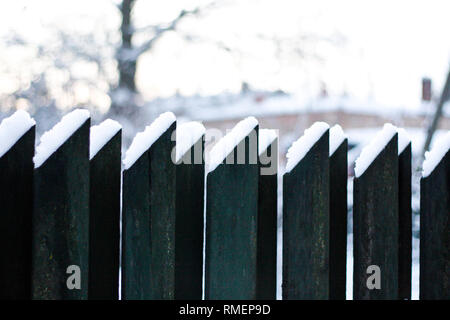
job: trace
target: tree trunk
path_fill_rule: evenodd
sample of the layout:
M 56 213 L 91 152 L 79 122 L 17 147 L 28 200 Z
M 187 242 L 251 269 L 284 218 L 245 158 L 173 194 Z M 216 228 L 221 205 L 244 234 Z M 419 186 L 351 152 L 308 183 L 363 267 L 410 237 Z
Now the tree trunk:
M 130 58 L 129 52 L 133 51 L 132 40 L 134 32 L 131 19 L 131 16 L 135 0 L 123 0 L 120 6 L 120 10 L 122 18 L 121 29 L 120 27 L 122 43 L 117 52 L 117 58 L 119 77 L 118 86 L 111 91 L 111 106 L 110 113 L 117 114 L 124 114 L 133 113 L 136 107 L 136 104 L 134 100 L 135 95 L 137 94 L 135 80 L 136 68 L 137 60 Z
M 118 66 L 119 70 L 119 87 L 128 89 L 132 91 L 136 91 L 135 81 L 136 65 L 136 61 L 133 59 L 127 59 L 126 55 L 126 51 L 132 50 L 132 38 L 134 33 L 133 28 L 131 21 L 131 15 L 135 0 L 123 0 L 121 7 L 122 21 L 121 28 L 122 44 L 119 50 Z

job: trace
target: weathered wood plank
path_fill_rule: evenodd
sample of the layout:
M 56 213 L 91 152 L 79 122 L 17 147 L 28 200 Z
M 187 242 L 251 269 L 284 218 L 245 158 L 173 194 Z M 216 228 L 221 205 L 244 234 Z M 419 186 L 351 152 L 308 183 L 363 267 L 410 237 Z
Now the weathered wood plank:
M 398 190 L 399 186 L 398 177 L 398 167 L 397 134 L 394 136 L 361 176 L 354 179 L 353 225 L 354 239 L 354 264 L 353 295 L 354 299 L 398 299 L 398 245 L 399 237 Z M 368 278 L 374 273 L 367 268 L 373 265 L 378 266 L 380 270 L 380 289 L 369 289 L 367 285 Z
M 171 155 L 176 143 L 171 138 L 176 128 L 175 121 L 130 168 L 123 173 L 123 229 L 122 298 L 127 299 L 175 299 L 175 248 L 176 186 L 176 165 L 172 162 Z
M 177 164 L 176 173 L 177 186 L 176 187 L 176 234 L 175 245 L 176 249 L 175 288 L 175 299 L 201 300 L 202 296 L 203 254 L 204 212 L 204 198 L 205 166 L 203 158 L 204 142 L 204 135 L 182 156 L 181 163 Z
M 129 169 L 123 171 L 122 228 L 122 258 L 121 271 L 122 275 L 121 282 L 121 298 L 124 300 L 131 300 L 150 299 L 151 295 L 150 286 L 150 259 L 151 255 L 150 218 L 150 184 L 149 151 L 145 151 L 139 158 Z
M 450 300 L 450 151 L 448 151 L 430 175 L 421 179 L 420 246 L 420 299 L 431 300 L 437 299 Z
M 90 216 L 89 227 L 90 231 L 89 238 L 89 299 L 114 300 L 118 299 L 119 270 L 120 252 L 120 207 L 121 185 L 121 129 L 106 143 L 90 161 Z
M 308 299 L 329 299 L 329 133 L 328 129 L 292 171 L 285 173 L 283 177 L 283 283 L 282 287 L 283 299 L 289 300 Z
M 217 300 L 228 299 L 256 299 L 257 262 L 257 228 L 258 206 L 258 190 L 259 168 L 257 161 L 253 163 L 250 159 L 257 159 L 257 147 L 250 148 L 250 144 L 257 145 L 258 137 L 258 125 L 253 130 L 254 135 L 249 135 L 236 146 L 231 154 L 226 157 L 229 159 L 234 158 L 233 164 L 223 163 L 207 174 L 206 231 L 206 249 L 205 298 Z M 245 161 L 238 163 L 238 153 L 245 149 Z
M 35 170 L 34 175 L 33 249 L 32 256 L 32 295 L 34 299 L 88 299 L 89 219 L 89 138 L 90 120 L 88 119 L 45 162 Z M 70 274 L 66 273 L 67 268 L 72 265 L 79 266 L 81 277 L 81 289 L 69 289 L 66 282 Z
M 259 157 L 260 165 L 260 173 L 258 185 L 258 204 L 257 255 L 257 299 L 261 299 L 276 300 L 276 283 L 277 261 L 277 211 L 278 161 L 278 139 L 275 139 L 268 147 L 265 151 L 261 151 Z M 274 174 L 265 174 L 261 169 L 274 166 Z M 271 162 L 264 161 L 269 159 Z
M 346 296 L 347 248 L 347 192 L 348 164 L 347 160 L 348 142 L 346 138 L 330 157 L 329 161 L 330 169 L 330 204 L 329 208 L 330 212 L 329 224 L 329 247 L 330 253 L 329 262 L 330 276 L 329 280 L 330 290 L 330 299 L 337 300 L 345 300 Z
M 0 250 L 1 254 L 0 267 L 0 300 L 9 299 L 30 299 L 31 295 L 31 237 L 33 174 L 34 168 L 33 162 L 35 133 L 35 126 L 32 126 L 0 159 Z
M 399 164 L 399 224 L 399 264 L 398 268 L 399 276 L 398 280 L 399 284 L 399 299 L 411 299 L 412 252 L 412 218 L 411 195 L 411 142 L 401 153 L 398 160 Z

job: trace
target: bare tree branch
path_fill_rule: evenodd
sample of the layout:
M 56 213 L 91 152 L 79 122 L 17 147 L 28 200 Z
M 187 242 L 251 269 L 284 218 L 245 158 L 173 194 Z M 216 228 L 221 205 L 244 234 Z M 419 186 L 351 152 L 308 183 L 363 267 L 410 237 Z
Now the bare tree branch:
M 189 16 L 195 16 L 208 9 L 210 9 L 216 5 L 215 1 L 203 6 L 199 6 L 194 9 L 190 10 L 181 10 L 177 16 L 171 21 L 165 25 L 152 25 L 148 26 L 143 29 L 140 29 L 140 31 L 145 30 L 150 30 L 153 32 L 153 36 L 148 40 L 142 44 L 138 47 L 134 48 L 126 48 L 122 47 L 119 51 L 118 59 L 120 59 L 123 61 L 135 61 L 145 52 L 151 49 L 156 41 L 158 40 L 169 31 L 173 31 L 178 27 L 179 23 Z M 132 33 L 139 30 L 131 28 L 133 26 L 128 26 L 132 29 L 126 30 Z

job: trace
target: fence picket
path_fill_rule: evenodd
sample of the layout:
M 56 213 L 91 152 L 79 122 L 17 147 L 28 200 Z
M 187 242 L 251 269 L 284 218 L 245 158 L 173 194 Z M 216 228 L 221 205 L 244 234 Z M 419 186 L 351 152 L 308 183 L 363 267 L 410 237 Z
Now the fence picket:
M 354 179 L 353 207 L 354 259 L 353 297 L 357 300 L 362 299 L 398 299 L 398 249 L 399 235 L 398 194 L 398 150 L 397 134 L 395 134 L 362 175 Z M 367 283 L 369 279 L 376 271 L 369 268 L 372 264 L 380 268 L 380 288 L 369 288 Z
M 225 161 L 233 160 L 233 164 L 222 163 L 207 175 L 206 181 L 207 185 L 206 219 L 205 298 L 217 300 L 226 299 L 256 299 L 256 293 L 257 239 L 258 189 L 259 166 L 256 160 L 253 164 L 249 159 L 257 159 L 257 148 L 250 147 L 257 145 L 258 133 L 257 124 L 252 131 L 255 135 L 249 134 L 241 141 L 234 148 Z M 245 149 L 245 163 L 238 163 L 238 153 Z
M 430 300 L 433 299 L 441 299 L 446 300 L 450 299 L 450 189 L 450 150 L 447 150 L 445 155 L 431 173 L 426 177 L 422 177 L 420 184 L 421 188 L 420 213 L 420 299 Z
M 34 191 L 32 272 L 32 295 L 34 299 L 87 299 L 88 292 L 89 202 L 89 139 L 90 119 L 88 119 L 41 165 L 34 170 Z M 67 269 L 73 265 L 79 267 L 81 278 L 81 284 L 80 289 L 69 289 L 67 285 L 70 275 L 78 273 Z
M 283 299 L 289 300 L 308 299 L 329 299 L 329 293 L 329 130 L 327 130 L 311 148 L 304 157 L 290 172 L 286 172 L 283 177 L 283 284 L 282 289 Z
M 278 195 L 277 191 L 278 183 L 278 137 L 265 150 L 261 150 L 259 155 L 261 168 L 275 166 L 276 170 L 273 174 L 263 174 L 260 168 L 260 173 L 258 185 L 258 213 L 257 246 L 257 299 L 263 299 L 272 300 L 276 299 L 276 283 L 277 261 L 277 199 Z M 274 163 L 261 163 L 263 157 L 277 161 Z
M 175 279 L 175 299 L 201 300 L 202 296 L 203 252 L 204 212 L 204 194 L 205 166 L 203 157 L 204 143 L 204 136 L 203 134 L 182 157 L 182 163 L 177 164 L 176 169 L 176 213 L 175 252 L 176 256 Z
M 175 146 L 175 142 L 171 138 L 176 128 L 175 121 L 129 169 L 123 171 L 123 202 L 122 269 L 122 299 L 174 299 L 175 283 L 175 247 L 176 167 L 171 158 L 171 153 Z
M 121 130 L 119 130 L 98 152 L 90 161 L 90 187 L 89 256 L 89 299 L 118 300 L 118 291 L 120 250 L 120 210 L 121 176 Z
M 35 126 L 33 126 L 4 154 L 0 158 L 0 218 L 0 250 L 2 257 L 0 264 L 0 300 L 9 299 L 30 299 L 31 285 L 31 236 L 33 173 L 34 167 L 32 159 L 34 154 Z
M 399 250 L 398 257 L 399 261 L 398 270 L 398 282 L 399 286 L 398 299 L 411 299 L 411 286 L 412 264 L 412 228 L 411 185 L 411 143 L 409 143 L 407 147 L 401 152 L 398 158 L 399 168 L 399 179 L 398 177 L 399 187 L 398 191 L 399 199 Z
M 346 296 L 347 250 L 347 173 L 348 167 L 347 162 L 348 142 L 346 138 L 330 157 L 329 161 L 330 169 L 330 179 L 329 183 L 330 189 L 330 204 L 329 208 L 330 212 L 329 219 L 329 248 L 330 252 L 329 261 L 329 291 L 330 299 L 335 300 L 345 300 Z

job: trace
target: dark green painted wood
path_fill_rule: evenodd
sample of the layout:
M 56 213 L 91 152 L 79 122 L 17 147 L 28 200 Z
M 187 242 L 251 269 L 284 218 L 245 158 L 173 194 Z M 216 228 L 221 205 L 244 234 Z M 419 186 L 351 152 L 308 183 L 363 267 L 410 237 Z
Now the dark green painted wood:
M 284 300 L 313 299 L 329 299 L 329 133 L 328 129 L 292 171 L 285 173 L 283 177 L 283 273 L 282 294 Z
M 150 147 L 150 202 L 151 224 L 151 268 L 150 266 L 152 299 L 174 299 L 175 281 L 175 238 L 176 196 L 176 166 L 171 157 L 171 153 L 175 146 L 175 141 L 170 140 L 176 129 L 176 122 Z
M 233 151 L 227 158 L 234 157 L 234 164 L 222 163 L 214 170 L 208 173 L 207 178 L 206 225 L 205 288 L 205 298 L 214 300 L 235 299 L 256 299 L 257 237 L 258 189 L 259 167 L 256 160 L 254 165 L 249 160 L 250 150 L 249 145 L 251 140 L 248 135 Z M 246 159 L 243 164 L 237 164 L 237 150 L 241 150 L 245 148 Z M 256 138 L 252 143 L 257 145 L 258 126 L 255 126 Z M 257 153 L 250 155 L 257 159 Z
M 346 263 L 347 259 L 347 191 L 348 165 L 347 159 L 348 145 L 346 138 L 330 157 L 330 192 L 329 245 L 330 254 L 329 259 L 329 271 L 330 299 L 335 300 L 346 300 L 346 277 L 347 267 Z
M 171 140 L 172 135 L 176 128 L 176 123 L 173 123 L 136 162 L 132 167 L 124 171 L 123 184 L 123 232 L 122 297 L 129 300 L 138 299 L 174 299 L 175 283 L 175 237 L 176 165 L 172 162 L 171 154 L 176 142 Z
M 398 242 L 399 238 L 398 189 L 398 143 L 396 134 L 360 177 L 354 179 L 354 200 L 353 205 L 354 261 L 353 296 L 354 300 L 369 299 L 398 299 Z M 369 290 L 367 286 L 367 279 L 372 274 L 367 274 L 367 268 L 371 265 L 376 265 L 380 267 L 381 275 L 381 288 Z
M 202 296 L 203 252 L 204 214 L 204 195 L 205 167 L 203 159 L 204 141 L 204 135 L 182 157 L 182 162 L 177 165 L 176 172 L 177 176 L 176 197 L 176 228 L 175 237 L 176 257 L 175 280 L 175 299 L 194 300 L 200 300 Z
M 122 260 L 121 269 L 122 275 L 121 298 L 124 300 L 129 300 L 150 299 L 151 295 L 150 286 L 150 266 L 151 248 L 150 225 L 150 187 L 149 152 L 147 149 L 140 157 L 129 169 L 123 171 L 122 228 Z
M 88 291 L 89 299 L 118 300 L 119 267 L 120 257 L 120 204 L 121 182 L 121 129 L 106 143 L 90 161 L 90 216 L 89 227 L 90 231 L 89 238 L 89 289 Z
M 411 299 L 411 286 L 412 264 L 412 218 L 411 195 L 411 144 L 409 144 L 402 152 L 399 156 L 399 216 L 399 265 L 398 269 L 399 275 L 398 282 L 399 280 L 399 299 Z
M 278 139 L 275 139 L 263 153 L 268 159 L 272 159 L 275 153 L 275 164 L 271 163 L 261 164 L 261 167 L 269 167 L 274 165 L 277 168 L 275 174 L 269 175 L 264 174 L 260 171 L 258 186 L 258 227 L 257 232 L 258 238 L 257 247 L 257 299 L 261 299 L 276 300 L 276 283 L 277 261 L 277 196 L 278 151 Z
M 446 300 L 450 300 L 450 151 L 448 151 L 444 157 L 429 176 L 421 179 L 421 197 L 420 228 L 420 299 L 429 300 L 439 299 Z
M 33 162 L 35 134 L 35 128 L 33 125 L 0 159 L 0 253 L 0 300 L 11 299 L 30 299 L 31 295 L 31 231 L 33 175 L 34 166 Z
M 32 263 L 32 295 L 34 299 L 87 299 L 88 288 L 89 211 L 89 137 L 90 121 L 89 119 L 39 167 L 35 169 L 34 184 L 34 195 Z M 66 282 L 70 274 L 65 274 L 69 265 L 76 265 L 80 267 L 81 273 L 81 289 L 68 290 Z

